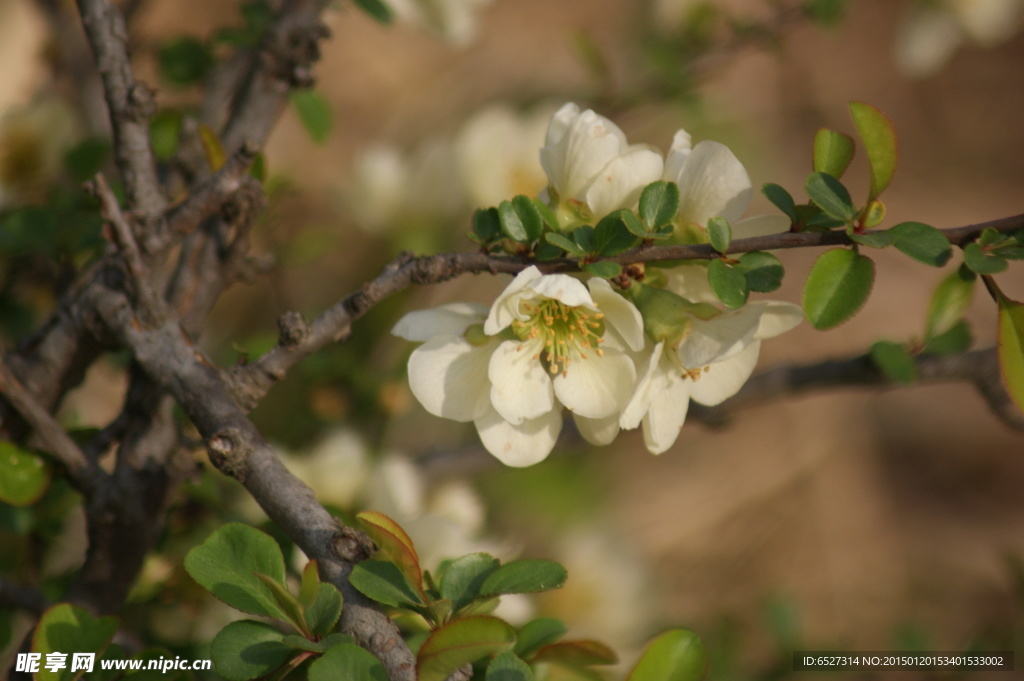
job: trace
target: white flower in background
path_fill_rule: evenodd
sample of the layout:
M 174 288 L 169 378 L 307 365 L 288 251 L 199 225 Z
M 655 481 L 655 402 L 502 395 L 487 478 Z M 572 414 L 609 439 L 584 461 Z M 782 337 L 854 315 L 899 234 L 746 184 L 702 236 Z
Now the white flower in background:
M 966 41 L 989 49 L 1007 40 L 1019 30 L 1024 0 L 941 0 L 926 2 L 916 2 L 897 36 L 896 51 L 897 66 L 907 75 L 913 77 L 925 77 L 934 74 L 945 64 L 957 47 Z
M 399 21 L 430 30 L 452 45 L 465 47 L 475 38 L 478 28 L 478 12 L 492 0 L 387 0 L 387 4 Z
M 463 125 L 454 142 L 455 152 L 462 181 L 473 206 L 494 206 L 517 195 L 538 196 L 548 181 L 538 159 L 537 149 L 543 145 L 548 121 L 552 114 L 551 107 L 539 107 L 528 113 L 519 113 L 506 104 L 495 104 L 477 111 Z
M 551 119 L 546 136 L 545 145 L 540 152 L 540 162 L 547 175 L 553 199 L 557 197 L 559 218 L 569 227 L 598 219 L 618 209 L 636 207 L 644 186 L 661 178 L 664 163 L 660 153 L 645 145 L 629 145 L 623 132 L 614 123 L 590 110 L 581 112 L 575 104 L 569 103 L 560 108 Z
M 0 208 L 41 199 L 48 185 L 58 178 L 63 168 L 65 154 L 78 137 L 77 127 L 72 110 L 59 98 L 53 96 L 41 98 L 26 106 L 10 109 L 0 117 Z
M 353 507 L 370 474 L 371 466 L 366 445 L 357 432 L 346 428 L 339 428 L 330 432 L 307 452 L 301 455 L 289 454 L 278 455 L 293 474 L 309 485 L 320 502 L 344 508 Z

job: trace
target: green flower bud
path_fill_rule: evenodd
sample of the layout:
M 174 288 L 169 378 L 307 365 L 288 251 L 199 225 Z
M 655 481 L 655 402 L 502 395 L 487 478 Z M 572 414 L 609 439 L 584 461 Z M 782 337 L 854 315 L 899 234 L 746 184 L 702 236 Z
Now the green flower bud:
M 634 281 L 624 292 L 636 306 L 643 317 L 644 329 L 648 336 L 656 342 L 664 341 L 671 347 L 676 348 L 688 335 L 694 318 L 708 320 L 720 315 L 721 311 L 711 305 L 704 303 L 693 303 L 670 291 L 645 285 Z

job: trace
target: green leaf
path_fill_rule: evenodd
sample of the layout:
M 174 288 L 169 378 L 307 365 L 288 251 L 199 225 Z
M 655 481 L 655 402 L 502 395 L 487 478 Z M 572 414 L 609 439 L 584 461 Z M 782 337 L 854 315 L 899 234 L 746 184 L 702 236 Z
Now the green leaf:
M 542 235 L 544 224 L 544 219 L 539 211 L 535 200 L 525 195 L 518 195 L 513 198 L 511 203 L 526 233 L 526 242 L 531 243 L 537 240 Z
M 595 227 L 594 234 L 594 254 L 606 257 L 611 257 L 629 250 L 636 242 L 636 238 L 627 227 L 624 216 L 633 214 L 629 211 L 621 210 L 610 214 L 599 221 Z
M 743 254 L 738 257 L 738 264 L 734 265 L 733 269 L 742 273 L 746 279 L 747 287 L 750 291 L 763 292 L 769 292 L 777 290 L 781 285 L 785 272 L 781 261 L 773 255 L 765 252 L 754 251 Z
M 588 263 L 582 268 L 593 276 L 605 279 L 611 279 L 618 276 L 622 273 L 622 266 L 617 263 L 609 261 L 599 261 L 601 262 Z
M 735 309 L 741 307 L 746 303 L 749 293 L 746 276 L 743 272 L 733 269 L 720 259 L 711 260 L 708 270 L 708 282 L 713 292 L 728 308 Z
M 869 201 L 878 197 L 889 185 L 896 172 L 898 155 L 896 134 L 890 119 L 877 108 L 867 103 L 854 101 L 850 103 L 850 112 L 864 146 L 869 163 L 871 176 Z
M 341 644 L 331 648 L 321 657 L 310 665 L 307 677 L 309 681 L 388 681 L 388 676 L 386 670 L 382 664 L 375 656 L 359 646 L 348 644 Z
M 182 86 L 189 85 L 199 82 L 206 74 L 214 62 L 213 55 L 204 43 L 192 37 L 181 37 L 167 43 L 158 52 L 158 68 L 163 79 L 172 84 Z
M 226 154 L 219 138 L 215 132 L 208 126 L 204 124 L 199 124 L 198 129 L 201 143 L 209 166 L 212 172 L 216 172 L 220 170 L 226 162 Z
M 67 151 L 65 155 L 65 165 L 72 176 L 77 182 L 83 182 L 92 178 L 100 171 L 109 156 L 112 149 L 110 142 L 106 138 L 94 137 L 88 137 Z
M 480 592 L 481 596 L 494 596 L 504 594 L 529 593 L 546 591 L 559 588 L 564 585 L 567 575 L 565 568 L 559 564 L 552 561 L 537 559 L 515 561 L 501 566 L 489 575 L 482 585 Z
M 720 253 L 725 254 L 728 249 L 732 237 L 731 228 L 727 220 L 720 217 L 713 217 L 708 221 L 707 230 L 712 247 Z
M 1004 258 L 986 253 L 977 242 L 968 243 L 964 250 L 964 262 L 970 269 L 979 274 L 985 275 L 998 273 L 1004 271 L 1008 266 L 1008 262 Z
M 551 230 L 558 231 L 559 226 L 557 217 L 550 207 L 538 198 L 533 199 L 534 206 L 546 226 Z
M 686 630 L 670 630 L 654 639 L 647 647 L 626 681 L 699 681 L 705 678 L 708 672 L 708 660 L 700 638 L 693 632 Z
M 210 655 L 217 673 L 229 681 L 246 681 L 268 675 L 283 665 L 294 653 L 294 649 L 283 641 L 284 634 L 270 624 L 249 620 L 230 622 L 214 639 L 210 648 Z
M 15 506 L 24 507 L 35 503 L 49 487 L 51 471 L 42 458 L 9 442 L 0 441 L 0 501 Z
M 641 221 L 633 211 L 623 209 L 619 213 L 624 225 L 629 232 L 635 236 L 643 238 L 651 238 L 644 228 Z M 668 226 L 671 232 L 671 225 Z
M 827 173 L 817 172 L 810 175 L 805 187 L 809 196 L 827 215 L 844 223 L 850 223 L 856 216 L 857 212 L 853 204 L 848 191 L 837 179 Z
M 825 27 L 832 27 L 837 25 L 842 18 L 843 13 L 845 9 L 846 0 L 807 0 L 804 9 L 812 20 Z
M 511 201 L 501 201 L 501 203 L 498 207 L 498 212 L 502 233 L 508 238 L 520 243 L 529 243 L 533 241 L 530 230 L 519 211 L 517 206 Z M 536 214 L 539 223 L 540 218 L 539 214 Z
M 1018 410 L 1024 412 L 1024 305 L 1010 299 L 1003 295 L 991 280 L 987 280 L 996 297 L 999 310 L 998 341 L 998 352 L 1001 375 L 1007 391 Z
M 868 203 L 862 215 L 863 226 L 867 228 L 872 228 L 882 223 L 886 215 L 886 206 L 881 200 L 875 199 Z
M 330 107 L 323 95 L 312 89 L 294 89 L 290 95 L 290 100 L 298 115 L 303 126 L 313 141 L 318 144 L 323 144 L 329 138 L 333 125 L 333 115 Z
M 542 647 L 532 658 L 532 662 L 551 662 L 572 668 L 615 664 L 619 661 L 617 655 L 607 646 L 599 642 L 591 640 L 573 640 L 553 643 Z
M 927 314 L 925 334 L 926 338 L 942 335 L 959 323 L 970 304 L 974 292 L 976 277 L 973 272 L 964 268 L 960 268 L 943 279 L 933 293 Z
M 546 232 L 544 236 L 545 240 L 551 244 L 580 257 L 587 255 L 587 253 L 577 245 L 574 241 L 559 233 L 555 232 Z
M 256 576 L 257 572 L 283 584 L 285 577 L 284 560 L 279 546 L 270 536 L 252 527 L 239 523 L 229 523 L 216 530 L 200 545 L 195 547 L 186 555 L 184 566 L 194 580 L 228 605 L 245 612 L 282 619 L 286 618 L 270 589 Z
M 595 249 L 594 228 L 589 225 L 583 225 L 574 229 L 572 233 L 573 239 L 580 249 L 581 249 L 587 254 L 595 254 Z
M 843 133 L 825 128 L 818 130 L 815 136 L 813 146 L 813 171 L 829 174 L 838 179 L 842 177 L 854 157 L 855 149 L 853 138 Z
M 165 160 L 170 159 L 177 152 L 182 119 L 182 112 L 171 109 L 164 109 L 159 111 L 150 118 L 150 140 L 154 153 L 158 159 Z
M 799 216 L 796 209 L 794 200 L 787 190 L 777 184 L 771 183 L 765 183 L 761 189 L 762 193 L 794 223 L 799 222 Z
M 269 590 L 277 602 L 282 612 L 286 615 L 287 621 L 304 634 L 308 633 L 302 606 L 297 599 L 283 584 L 268 576 L 257 573 L 256 576 Z
M 873 344 L 870 351 L 871 358 L 875 365 L 891 380 L 906 385 L 913 384 L 917 378 L 917 368 L 913 357 L 903 344 L 884 340 Z
M 355 0 L 355 4 L 378 23 L 385 25 L 390 24 L 393 19 L 393 15 L 389 7 L 380 0 Z
M 496 558 L 485 553 L 473 553 L 448 562 L 440 578 L 439 590 L 441 597 L 452 601 L 453 610 L 457 611 L 470 603 L 478 597 L 481 587 L 486 579 L 501 564 Z
M 475 211 L 472 219 L 473 233 L 477 236 L 480 243 L 488 243 L 498 238 L 502 233 L 501 224 L 498 209 L 492 208 L 482 208 Z
M 118 622 L 116 617 L 95 617 L 82 608 L 66 603 L 61 603 L 47 609 L 40 620 L 32 637 L 32 652 L 42 654 L 43 665 L 33 676 L 38 681 L 63 681 L 81 677 L 81 671 L 71 672 L 70 653 L 94 653 L 101 654 L 111 642 L 117 630 Z M 63 653 L 68 655 L 68 664 L 62 669 L 51 671 L 45 668 L 46 655 L 50 653 Z
M 417 553 L 411 539 L 397 522 L 382 513 L 371 511 L 357 513 L 357 519 L 381 552 L 398 567 L 409 583 L 420 594 L 422 602 L 426 600 L 422 585 L 422 573 Z
M 316 600 L 304 610 L 304 616 L 311 633 L 315 636 L 322 637 L 332 630 L 337 623 L 343 607 L 343 598 L 341 593 L 333 584 L 322 582 L 318 584 Z
M 859 233 L 849 230 L 849 238 L 856 243 L 873 248 L 881 249 L 892 245 L 896 242 L 898 234 L 890 230 Z
M 952 248 L 947 238 L 938 230 L 926 224 L 915 222 L 903 222 L 892 227 L 889 232 L 895 234 L 894 246 L 907 255 L 919 261 L 932 266 L 940 267 L 946 264 L 952 255 Z
M 351 585 L 368 597 L 380 603 L 394 607 L 409 606 L 422 606 L 426 604 L 425 599 L 409 584 L 407 579 L 395 564 L 387 561 L 368 560 L 361 562 L 355 566 L 349 578 Z
M 566 625 L 559 620 L 548 618 L 538 618 L 527 623 L 519 630 L 514 650 L 517 655 L 524 658 L 530 657 L 537 650 L 561 638 L 567 631 Z
M 318 570 L 318 565 L 316 559 L 311 559 L 307 563 L 302 572 L 298 600 L 302 607 L 307 608 L 317 599 L 320 582 Z
M 680 197 L 678 186 L 674 182 L 662 181 L 657 181 L 646 186 L 641 195 L 639 203 L 639 211 L 640 217 L 648 231 L 652 231 L 670 222 L 675 216 L 678 210 Z
M 466 664 L 475 662 L 489 655 L 499 653 L 512 648 L 515 641 L 515 630 L 505 622 L 492 616 L 473 616 L 455 620 L 434 631 L 424 642 L 417 655 L 417 681 L 444 681 L 452 672 Z
M 805 285 L 802 304 L 807 318 L 816 329 L 823 330 L 835 327 L 852 317 L 861 307 L 869 295 L 874 279 L 874 262 L 853 250 L 839 248 L 826 251 L 817 259 L 810 272 Z
M 485 681 L 534 681 L 535 677 L 531 668 L 511 651 L 505 651 L 496 656 L 487 667 Z
M 329 648 L 342 643 L 354 644 L 354 638 L 344 634 L 336 633 L 318 640 L 312 640 L 296 634 L 290 634 L 286 635 L 282 638 L 282 642 L 291 647 L 296 649 L 319 654 L 326 652 Z
M 958 354 L 967 351 L 973 342 L 973 337 L 968 324 L 965 320 L 960 320 L 944 333 L 933 336 L 929 338 L 923 352 L 929 354 L 942 355 Z

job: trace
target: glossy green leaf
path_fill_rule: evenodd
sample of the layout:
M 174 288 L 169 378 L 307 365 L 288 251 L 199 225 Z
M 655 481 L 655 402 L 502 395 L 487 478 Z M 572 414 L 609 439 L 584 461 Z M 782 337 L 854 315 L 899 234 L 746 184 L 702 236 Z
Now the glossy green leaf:
M 320 581 L 318 570 L 318 562 L 314 559 L 310 559 L 302 570 L 298 599 L 302 607 L 307 608 L 317 599 Z
M 739 255 L 737 264 L 733 265 L 733 269 L 743 274 L 746 279 L 747 288 L 751 291 L 760 292 L 769 292 L 777 290 L 781 285 L 785 273 L 784 268 L 780 260 L 772 254 L 758 251 L 754 251 Z
M 842 177 L 854 157 L 855 149 L 853 138 L 843 133 L 825 128 L 818 130 L 815 136 L 813 146 L 813 171 L 827 173 L 838 179 Z
M 211 645 L 210 654 L 217 674 L 229 681 L 247 681 L 268 675 L 283 665 L 295 653 L 294 649 L 283 641 L 285 635 L 270 624 L 249 620 L 243 620 L 231 623 L 217 634 Z
M 0 501 L 15 506 L 27 506 L 36 502 L 49 487 L 51 474 L 50 470 L 42 458 L 9 442 L 0 441 Z
M 772 183 L 765 183 L 761 189 L 762 193 L 794 223 L 799 222 L 799 216 L 796 210 L 795 202 L 789 192 L 779 185 Z
M 363 528 L 384 555 L 399 568 L 410 584 L 423 597 L 422 574 L 417 553 L 411 539 L 400 525 L 385 514 L 373 511 L 364 511 L 356 516 Z
M 440 577 L 439 589 L 441 597 L 452 601 L 453 610 L 457 611 L 477 598 L 485 580 L 501 564 L 496 558 L 485 553 L 475 553 L 463 556 L 447 563 Z
M 823 330 L 835 327 L 852 317 L 861 307 L 869 295 L 874 279 L 875 268 L 872 260 L 852 250 L 839 248 L 826 251 L 816 260 L 805 284 L 802 304 L 808 320 L 816 329 Z
M 595 232 L 594 228 L 589 225 L 583 225 L 574 229 L 572 233 L 572 237 L 576 244 L 587 254 L 592 254 L 596 252 L 595 237 L 594 239 Z
M 683 630 L 670 630 L 654 639 L 647 647 L 626 681 L 700 681 L 706 677 L 709 667 L 708 659 L 700 638 L 693 631 Z
M 978 243 L 973 242 L 968 244 L 964 249 L 964 262 L 970 269 L 979 274 L 986 275 L 998 273 L 1004 271 L 1008 266 L 1006 259 L 998 256 L 986 253 Z
M 917 377 L 917 368 L 914 358 L 903 344 L 884 340 L 873 344 L 870 351 L 871 358 L 875 365 L 891 380 L 906 385 L 914 384 Z
M 712 291 L 727 307 L 734 309 L 741 307 L 746 303 L 749 293 L 746 277 L 744 273 L 729 266 L 722 260 L 717 259 L 711 261 L 708 270 L 708 281 Z
M 295 628 L 304 633 L 308 633 L 304 615 L 304 609 L 295 596 L 289 591 L 285 585 L 268 576 L 257 573 L 256 577 L 266 586 L 275 599 L 281 610 L 285 615 L 287 619 Z
M 587 255 L 588 253 L 578 246 L 573 240 L 568 237 L 556 232 L 546 232 L 543 238 L 551 244 L 580 257 Z
M 483 208 L 475 210 L 472 220 L 473 234 L 478 238 L 474 239 L 480 243 L 488 243 L 500 237 L 502 232 L 498 209 L 493 207 L 491 208 Z
M 599 261 L 601 262 L 588 263 L 582 268 L 593 276 L 605 279 L 611 279 L 618 276 L 622 273 L 622 266 L 617 263 L 609 261 Z
M 325 635 L 333 629 L 338 622 L 343 606 L 343 598 L 341 592 L 332 584 L 324 582 L 318 583 L 317 596 L 313 603 L 306 607 L 304 613 L 305 620 L 312 634 L 321 637 Z
M 515 630 L 504 621 L 492 616 L 473 616 L 455 620 L 434 631 L 424 642 L 417 655 L 417 681 L 444 681 L 452 672 L 466 664 L 476 662 L 487 656 L 511 649 L 515 642 Z
M 858 233 L 849 229 L 849 236 L 851 240 L 858 244 L 864 245 L 873 248 L 881 249 L 891 246 L 896 242 L 898 234 L 890 230 Z
M 567 575 L 565 568 L 559 564 L 552 561 L 536 559 L 514 561 L 501 566 L 489 575 L 481 587 L 480 595 L 491 596 L 509 594 L 541 592 L 559 588 L 564 585 Z
M 505 651 L 496 656 L 487 667 L 485 681 L 534 681 L 535 678 L 531 667 L 511 651 Z
M 729 225 L 728 221 L 720 217 L 713 217 L 708 221 L 707 230 L 710 242 L 713 248 L 720 253 L 724 254 L 727 251 L 732 238 L 731 226 Z
M 394 563 L 387 561 L 368 560 L 361 562 L 354 567 L 349 579 L 352 586 L 368 597 L 380 603 L 394 607 L 407 606 L 421 606 L 426 604 L 424 599 L 409 583 L 406 577 Z
M 358 646 L 350 644 L 340 644 L 329 649 L 325 654 L 310 665 L 307 677 L 309 681 L 388 681 L 388 676 L 386 670 L 382 664 L 373 654 Z
M 618 664 L 618 655 L 607 646 L 594 640 L 572 640 L 552 643 L 540 648 L 532 658 L 532 662 L 551 662 L 572 668 Z
M 190 550 L 184 561 L 185 568 L 194 580 L 228 605 L 248 613 L 286 619 L 271 590 L 255 575 L 260 573 L 282 584 L 285 578 L 284 560 L 278 544 L 268 535 L 250 526 L 238 523 L 229 523 L 216 530 L 200 545 Z
M 888 187 L 896 172 L 898 156 L 897 141 L 894 128 L 889 118 L 877 108 L 867 103 L 854 101 L 849 104 L 852 118 L 863 143 L 869 163 L 871 179 L 869 201 L 877 198 Z
M 378 23 L 385 25 L 390 24 L 393 19 L 392 13 L 388 6 L 380 0 L 355 0 L 355 4 Z
M 532 199 L 535 208 L 545 224 L 549 229 L 557 231 L 559 228 L 558 220 L 556 215 L 549 206 L 538 198 Z
M 303 126 L 312 140 L 318 144 L 324 144 L 329 137 L 333 127 L 333 114 L 329 104 L 322 94 L 312 89 L 296 89 L 291 92 L 290 100 L 298 115 Z
M 536 650 L 557 640 L 564 636 L 568 630 L 565 624 L 559 620 L 548 618 L 538 618 L 527 623 L 519 630 L 514 650 L 517 655 L 524 658 L 530 657 Z
M 935 335 L 929 338 L 923 352 L 929 354 L 941 355 L 958 354 L 964 352 L 969 349 L 973 342 L 973 337 L 968 324 L 965 320 L 960 320 L 944 333 Z
M 502 233 L 508 238 L 520 243 L 528 243 L 531 241 L 527 228 L 524 224 L 516 208 L 511 201 L 505 200 L 498 207 L 498 212 L 500 223 Z
M 675 216 L 678 211 L 680 198 L 679 189 L 675 183 L 666 181 L 657 181 L 646 186 L 641 195 L 639 203 L 639 211 L 640 217 L 648 231 L 652 231 L 670 222 Z
M 961 320 L 972 300 L 975 286 L 976 278 L 973 272 L 964 268 L 960 268 L 943 279 L 933 293 L 927 313 L 925 336 L 929 338 L 946 333 Z
M 512 199 L 511 203 L 526 234 L 526 242 L 531 243 L 537 240 L 541 236 L 544 226 L 544 219 L 538 209 L 536 199 L 523 195 L 517 195 Z
M 613 213 L 600 220 L 595 227 L 594 234 L 594 254 L 606 257 L 611 257 L 627 251 L 636 244 L 637 239 L 628 229 L 624 219 L 624 215 L 632 215 L 631 211 L 621 210 Z
M 826 173 L 817 172 L 810 175 L 806 184 L 806 190 L 809 196 L 828 216 L 846 223 L 851 222 L 856 216 L 857 211 L 853 204 L 848 191 L 837 179 Z
M 1018 410 L 1024 412 L 1024 305 L 1005 297 L 990 281 L 990 288 L 995 292 L 999 311 L 998 340 L 998 352 L 1001 375 L 1007 391 Z
M 926 224 L 915 222 L 903 222 L 892 227 L 888 231 L 895 235 L 894 246 L 907 255 L 919 261 L 932 266 L 940 267 L 946 264 L 952 256 L 952 249 L 950 243 L 942 232 Z
M 161 47 L 158 53 L 158 66 L 162 78 L 171 84 L 182 86 L 198 83 L 206 74 L 215 61 L 209 49 L 203 42 L 191 37 L 181 37 L 173 40 Z
M 38 681 L 69 681 L 81 676 L 81 671 L 71 672 L 71 653 L 102 653 L 111 642 L 118 628 L 117 617 L 95 617 L 82 608 L 66 603 L 60 603 L 49 608 L 44 612 L 32 636 L 32 652 L 42 654 L 43 664 L 33 677 Z M 62 669 L 51 671 L 45 668 L 46 655 L 50 653 L 63 653 L 67 655 L 68 664 Z

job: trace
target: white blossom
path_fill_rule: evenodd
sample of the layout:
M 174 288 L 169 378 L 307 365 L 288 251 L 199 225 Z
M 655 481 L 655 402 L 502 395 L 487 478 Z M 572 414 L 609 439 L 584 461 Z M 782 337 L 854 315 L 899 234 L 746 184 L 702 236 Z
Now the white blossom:
M 429 30 L 453 45 L 464 48 L 475 39 L 478 29 L 478 12 L 492 0 L 387 0 L 387 3 L 399 21 Z

